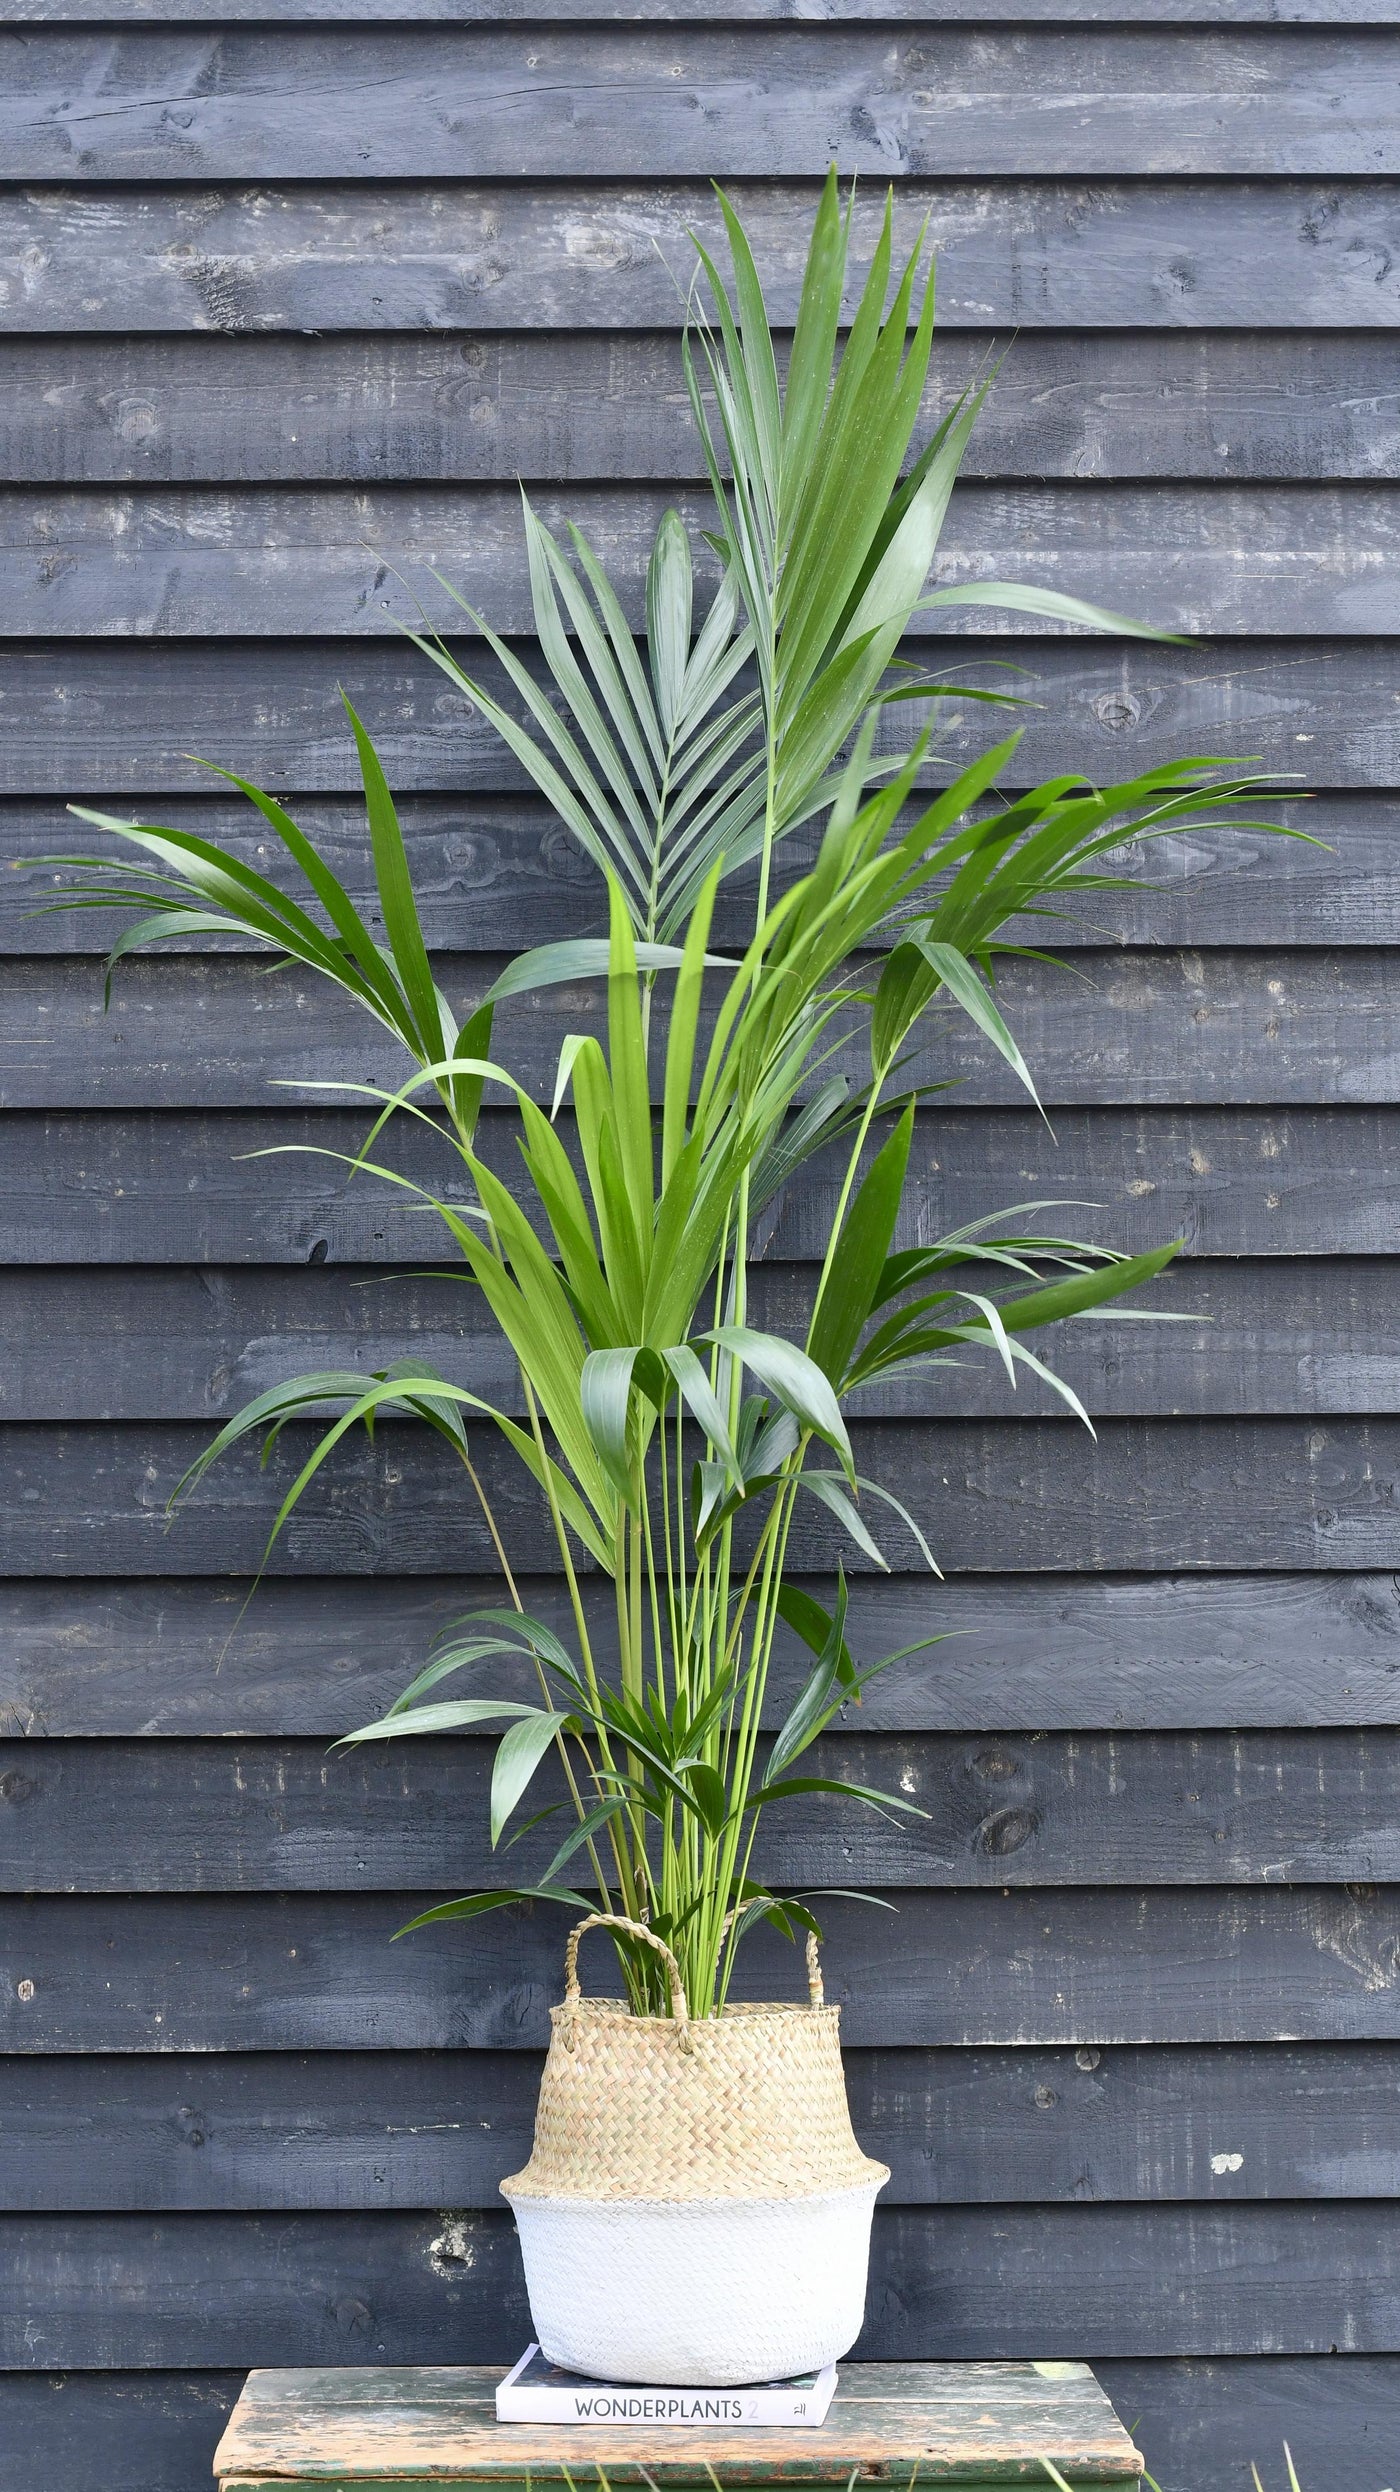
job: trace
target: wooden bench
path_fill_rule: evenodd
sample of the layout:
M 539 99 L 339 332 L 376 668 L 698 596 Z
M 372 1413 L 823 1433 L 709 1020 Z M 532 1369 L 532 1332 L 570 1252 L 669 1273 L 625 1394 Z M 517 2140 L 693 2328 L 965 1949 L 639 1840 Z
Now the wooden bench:
M 268 2492 L 292 2482 L 334 2492 L 401 2492 L 404 2486 L 554 2484 L 570 2475 L 581 2491 L 603 2474 L 612 2485 L 712 2485 L 711 2469 L 724 2485 L 956 2484 L 968 2488 L 1051 2483 L 1046 2458 L 1077 2492 L 1137 2492 L 1143 2462 L 1086 2364 L 1017 2362 L 844 2365 L 828 2419 L 820 2429 L 629 2428 L 497 2424 L 494 2413 L 495 2366 L 252 2371 L 214 2458 L 222 2492 Z

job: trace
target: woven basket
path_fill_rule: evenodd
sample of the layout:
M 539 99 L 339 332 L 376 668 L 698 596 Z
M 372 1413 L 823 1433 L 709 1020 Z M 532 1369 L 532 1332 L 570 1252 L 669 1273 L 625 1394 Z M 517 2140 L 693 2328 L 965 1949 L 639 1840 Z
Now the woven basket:
M 889 2171 L 863 2155 L 851 2127 L 839 2049 L 839 2010 L 825 2006 L 815 1944 L 808 1940 L 809 2005 L 737 2005 L 708 2020 L 690 2019 L 675 1957 L 645 1926 L 600 1913 L 579 1924 L 567 1941 L 565 2002 L 555 2010 L 529 2165 L 501 2185 L 517 2216 L 537 2336 L 546 2355 L 568 2368 L 618 2380 L 710 2386 L 792 2375 L 846 2352 L 862 2321 L 872 2202 Z M 587 1929 L 616 1926 L 654 1947 L 668 1966 L 672 2016 L 637 2017 L 618 2001 L 583 1999 L 577 1973 L 578 1942 Z

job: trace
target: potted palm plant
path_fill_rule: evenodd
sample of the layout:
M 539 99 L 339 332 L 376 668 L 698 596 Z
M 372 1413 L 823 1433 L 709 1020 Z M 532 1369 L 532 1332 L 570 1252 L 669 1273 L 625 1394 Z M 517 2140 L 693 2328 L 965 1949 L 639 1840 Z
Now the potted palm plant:
M 687 383 L 715 502 L 715 584 L 698 614 L 694 550 L 673 511 L 655 533 L 640 637 L 586 540 L 559 541 L 523 506 L 540 662 L 530 663 L 471 615 L 497 669 L 489 682 L 440 639 L 418 643 L 498 734 L 599 871 L 608 931 L 524 953 L 460 1025 L 433 976 L 394 804 L 370 736 L 352 710 L 383 924 L 376 934 L 279 801 L 240 779 L 301 881 L 295 892 L 191 834 L 85 813 L 137 860 L 85 859 L 68 904 L 140 907 L 112 958 L 169 936 L 233 931 L 321 973 L 399 1041 L 411 1064 L 400 1088 L 364 1084 L 375 1121 L 352 1167 L 398 1183 L 388 1137 L 404 1115 L 433 1125 L 448 1173 L 425 1201 L 519 1366 L 519 1403 L 508 1409 L 427 1366 L 300 1375 L 261 1394 L 221 1430 L 182 1488 L 244 1436 L 322 1423 L 277 1510 L 272 1539 L 348 1430 L 405 1413 L 438 1431 L 479 1503 L 499 1562 L 500 1600 L 457 1624 L 362 1742 L 461 1732 L 496 1736 L 489 1816 L 498 1845 L 543 1771 L 570 1825 L 541 1875 L 440 1903 L 422 1921 L 548 1902 L 574 1916 L 530 2164 L 505 2185 L 519 2223 L 538 2338 L 556 2360 L 629 2381 L 724 2383 L 804 2369 L 844 2353 L 860 2327 L 872 2202 L 883 2177 L 851 2134 L 833 2009 L 823 2006 L 813 1897 L 775 1891 L 763 1871 L 767 1812 L 810 1793 L 891 1812 L 913 1803 L 845 1780 L 815 1743 L 890 1656 L 858 1665 L 847 1640 L 844 1574 L 825 1605 L 793 1577 L 794 1534 L 811 1514 L 875 1566 L 887 1531 L 907 1534 L 936 1574 L 923 1523 L 859 1467 L 846 1409 L 859 1388 L 959 1356 L 1034 1375 L 1086 1415 L 1027 1337 L 1054 1323 L 1098 1317 L 1168 1263 L 1174 1245 L 1134 1257 L 1065 1237 L 1030 1204 L 910 1248 L 896 1242 L 920 1079 L 944 1013 L 967 1015 L 1033 1097 L 1032 1076 L 995 1000 L 992 966 L 1032 915 L 1109 884 L 1104 853 L 1230 811 L 1259 784 L 1240 766 L 1186 758 L 1104 789 L 1072 776 L 1018 790 L 1014 730 L 961 773 L 940 773 L 927 734 L 900 739 L 908 700 L 1008 699 L 908 667 L 897 653 L 913 618 L 958 602 L 998 603 L 1118 631 L 1138 628 L 1063 596 L 996 583 L 929 589 L 940 527 L 982 392 L 959 401 L 918 447 L 933 323 L 920 243 L 896 273 L 889 210 L 848 330 L 841 331 L 850 218 L 831 178 L 820 204 L 784 376 L 743 227 L 724 201 L 732 275 L 700 253 L 709 303 L 686 337 Z M 752 1320 L 755 1222 L 816 1152 L 837 1171 L 829 1242 L 792 1338 Z M 498 1431 L 527 1474 L 569 1598 L 569 1633 L 525 1610 L 510 1541 L 471 1450 L 478 1426 Z M 601 1012 L 561 1046 L 550 1096 L 539 1099 L 510 1063 L 509 1000 L 596 979 Z M 742 2006 L 731 1996 L 736 1958 L 760 1919 L 807 1943 L 808 2004 Z M 521 1184 L 505 1185 L 478 1145 L 485 1096 L 515 1113 Z M 576 1965 L 581 1930 L 609 1932 L 624 1996 L 584 2000 Z M 769 1678 L 780 1635 L 806 1653 L 800 1692 L 774 1723 Z M 748 922 L 737 944 L 717 943 L 715 905 L 729 877 Z M 503 1656 L 533 1673 L 533 1700 L 489 1692 Z M 583 1595 L 591 1573 L 616 1593 L 605 1639 Z

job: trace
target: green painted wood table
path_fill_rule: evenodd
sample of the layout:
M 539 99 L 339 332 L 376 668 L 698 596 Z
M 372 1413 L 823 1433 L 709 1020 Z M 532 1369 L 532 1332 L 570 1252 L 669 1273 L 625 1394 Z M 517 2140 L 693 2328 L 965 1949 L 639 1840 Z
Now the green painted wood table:
M 222 2492 L 267 2492 L 292 2483 L 324 2492 L 403 2492 L 403 2487 L 473 2483 L 491 2487 L 562 2482 L 615 2484 L 784 2486 L 957 2484 L 967 2492 L 1014 2483 L 1051 2484 L 1046 2459 L 1076 2492 L 1137 2492 L 1143 2463 L 1087 2365 L 1063 2362 L 844 2365 L 829 2416 L 819 2429 L 750 2429 L 497 2424 L 494 2413 L 495 2366 L 252 2371 L 214 2458 Z

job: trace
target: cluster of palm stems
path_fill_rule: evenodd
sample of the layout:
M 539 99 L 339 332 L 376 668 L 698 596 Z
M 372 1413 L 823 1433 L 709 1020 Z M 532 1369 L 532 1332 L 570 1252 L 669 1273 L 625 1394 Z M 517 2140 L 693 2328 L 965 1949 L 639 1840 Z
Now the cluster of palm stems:
M 427 1121 L 449 1156 L 442 1190 L 410 1189 L 436 1216 L 519 1365 L 519 1405 L 509 1411 L 424 1364 L 300 1375 L 260 1395 L 222 1429 L 180 1489 L 251 1431 L 270 1449 L 292 1421 L 322 1423 L 278 1507 L 271 1540 L 349 1430 L 407 1414 L 435 1429 L 461 1463 L 499 1561 L 501 1598 L 453 1625 L 387 1716 L 351 1734 L 359 1742 L 456 1732 L 497 1734 L 490 1802 L 492 1846 L 564 1810 L 564 1836 L 539 1876 L 441 1903 L 421 1920 L 467 1917 L 529 1897 L 646 1923 L 677 1955 L 692 2014 L 723 2006 L 740 1942 L 757 1920 L 813 1928 L 812 1897 L 772 1891 L 755 1844 L 768 1807 L 819 1792 L 893 1812 L 911 1801 L 850 1783 L 813 1744 L 891 1656 L 856 1660 L 847 1637 L 844 1571 L 824 1605 L 789 1564 L 808 1517 L 874 1567 L 892 1530 L 937 1571 L 921 1522 L 858 1467 L 845 1409 L 858 1389 L 974 1355 L 1034 1376 L 1087 1416 L 1025 1336 L 1062 1319 L 1104 1318 L 1176 1250 L 1128 1256 L 1035 1228 L 1033 1203 L 916 1246 L 896 1244 L 923 1063 L 942 1012 L 966 1014 L 1034 1098 L 1031 1074 L 995 1000 L 993 959 L 1068 896 L 1114 887 L 1104 853 L 1227 813 L 1261 784 L 1239 765 L 1194 756 L 1102 789 L 1075 775 L 1018 788 L 1015 731 L 951 776 L 926 731 L 900 738 L 911 704 L 1009 700 L 912 664 L 900 644 L 931 609 L 980 602 L 1121 632 L 1140 628 L 1066 596 L 998 582 L 929 588 L 949 495 L 985 389 L 960 398 L 916 449 L 928 385 L 934 295 L 921 238 L 896 270 L 890 210 L 845 326 L 850 214 L 831 178 L 820 201 L 784 374 L 748 242 L 727 200 L 728 277 L 702 248 L 684 367 L 717 515 L 707 558 L 719 580 L 698 614 L 693 547 L 673 510 L 656 529 L 640 636 L 584 537 L 559 541 L 523 503 L 538 656 L 528 661 L 465 609 L 497 665 L 489 685 L 441 638 L 413 636 L 500 737 L 602 876 L 609 932 L 524 953 L 460 1025 L 433 976 L 394 803 L 370 736 L 352 709 L 382 921 L 377 933 L 278 800 L 232 772 L 300 876 L 299 896 L 198 836 L 85 813 L 127 843 L 125 858 L 78 858 L 66 905 L 139 907 L 110 961 L 164 938 L 235 932 L 329 978 L 400 1042 L 413 1068 L 401 1087 L 351 1085 L 376 1111 L 352 1171 L 405 1187 L 383 1137 L 404 1116 Z M 749 1321 L 755 1222 L 819 1153 L 836 1201 L 800 1341 Z M 497 1429 L 529 1475 L 557 1550 L 573 1625 L 564 1632 L 527 1612 L 473 1444 L 478 1425 Z M 512 1071 L 495 1025 L 508 999 L 583 978 L 606 995 L 598 1027 L 564 1039 L 547 1105 Z M 523 1183 L 508 1188 L 477 1147 L 486 1096 L 515 1113 Z M 618 1929 L 620 1969 L 637 2012 L 669 2012 L 658 1958 Z M 774 1723 L 769 1678 L 779 1635 L 803 1657 L 796 1697 Z M 530 1701 L 462 1689 L 523 1661 L 537 1693 Z M 583 1594 L 595 1569 L 615 1586 L 615 1622 L 601 1639 Z M 735 875 L 724 922 L 747 910 L 748 940 L 716 949 L 716 898 Z M 799 871 L 781 844 L 806 825 Z

